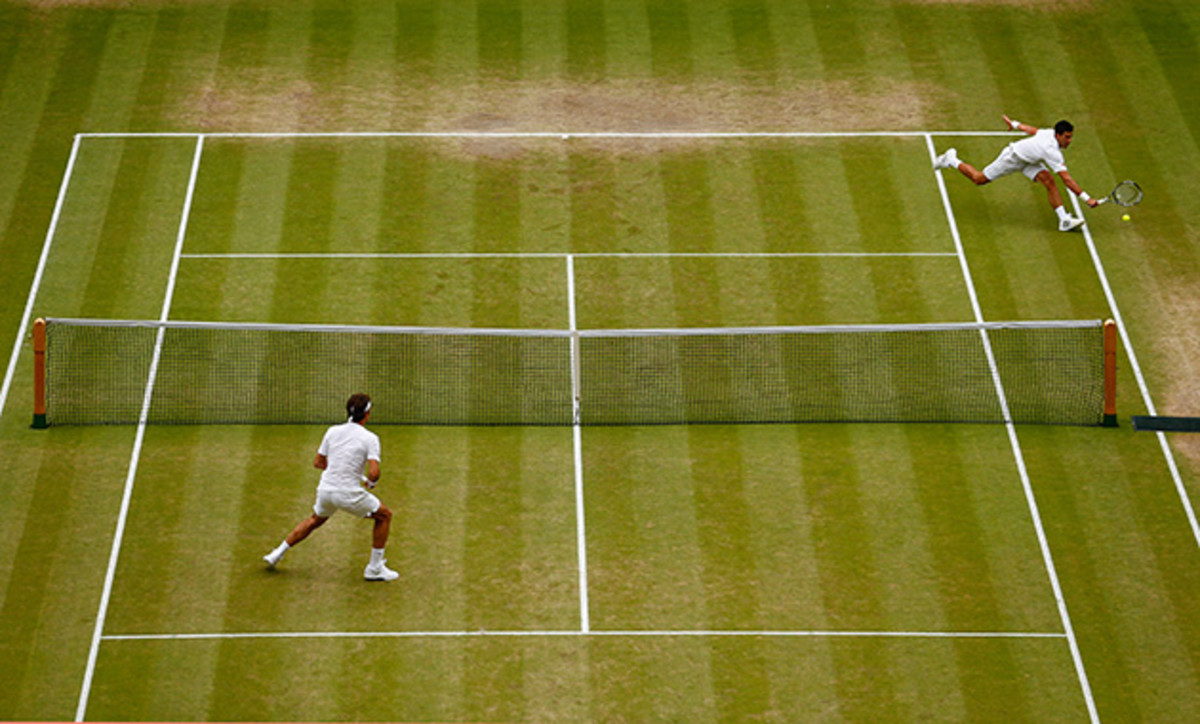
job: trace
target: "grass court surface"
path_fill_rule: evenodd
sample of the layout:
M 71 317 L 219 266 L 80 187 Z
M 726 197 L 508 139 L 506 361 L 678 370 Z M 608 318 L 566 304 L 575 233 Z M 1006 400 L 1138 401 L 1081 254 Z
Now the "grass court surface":
M 1185 3 L 947 3 L 609 2 L 200 3 L 0 3 L 0 161 L 1 247 L 0 341 L 13 352 L 0 419 L 5 524 L 0 530 L 0 660 L 6 661 L 0 718 L 71 720 L 1035 720 L 1180 720 L 1200 707 L 1200 627 L 1194 622 L 1199 546 L 1193 510 L 1198 449 L 1190 438 L 1132 431 L 1129 414 L 1194 414 L 1196 234 L 1197 11 Z M 303 323 L 548 328 L 687 327 L 1119 318 L 1123 331 L 1119 429 L 986 425 L 806 425 L 595 428 L 375 428 L 383 442 L 382 498 L 396 513 L 387 555 L 402 579 L 387 585 L 362 583 L 370 526 L 338 516 L 268 573 L 259 560 L 312 505 L 319 426 L 29 428 L 31 356 L 24 336 L 30 315 Z M 930 163 L 948 144 L 981 166 L 1006 142 L 1000 111 L 1037 125 L 1071 117 L 1079 139 L 1066 154 L 1074 176 L 1096 196 L 1130 176 L 1148 191 L 1128 224 L 1111 207 L 1089 211 L 1085 234 L 1058 234 L 1041 190 L 1011 178 L 981 190 Z

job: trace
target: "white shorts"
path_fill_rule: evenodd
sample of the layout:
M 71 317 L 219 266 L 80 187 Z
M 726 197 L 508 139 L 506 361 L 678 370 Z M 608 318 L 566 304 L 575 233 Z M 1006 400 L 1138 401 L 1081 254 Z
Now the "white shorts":
M 982 173 L 991 181 L 1018 172 L 1023 173 L 1030 181 L 1034 181 L 1037 175 L 1044 170 L 1049 170 L 1045 165 L 1039 162 L 1031 163 L 1024 160 L 1017 156 L 1011 145 L 1005 147 L 1000 154 L 993 162 L 983 169 Z
M 381 502 L 375 495 L 366 490 L 336 490 L 318 489 L 313 511 L 318 516 L 327 519 L 340 509 L 358 517 L 369 517 L 380 508 Z

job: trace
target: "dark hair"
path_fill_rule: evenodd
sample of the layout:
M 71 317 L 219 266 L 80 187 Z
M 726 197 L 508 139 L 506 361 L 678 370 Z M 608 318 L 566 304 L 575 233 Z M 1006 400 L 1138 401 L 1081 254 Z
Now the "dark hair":
M 361 422 L 366 416 L 371 406 L 371 401 L 368 395 L 361 393 L 356 393 L 350 397 L 346 404 L 347 413 L 354 422 Z
M 1060 120 L 1055 124 L 1054 129 L 1056 135 L 1061 135 L 1069 132 L 1073 132 L 1074 128 L 1073 124 L 1066 120 Z

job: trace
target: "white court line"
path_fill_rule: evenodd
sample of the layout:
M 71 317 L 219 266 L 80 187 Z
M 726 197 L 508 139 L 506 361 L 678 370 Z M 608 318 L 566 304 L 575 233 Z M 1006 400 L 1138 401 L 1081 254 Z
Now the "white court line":
M 1078 645 L 1032 487 L 1015 426 L 1012 422 L 1003 386 L 997 373 L 990 343 L 985 330 L 981 332 L 995 380 L 996 390 L 1003 408 L 1008 436 L 1049 579 L 1086 705 L 1092 722 L 1100 722 L 1090 685 Z M 935 169 L 934 173 L 955 246 L 960 255 L 962 270 L 976 321 L 982 323 L 984 319 L 953 211 L 941 172 Z M 932 137 L 926 136 L 926 143 L 931 164 L 937 155 Z
M 370 131 L 364 132 L 197 132 L 94 132 L 78 134 L 88 138 L 192 138 L 202 136 L 210 139 L 267 138 L 297 139 L 312 138 L 432 138 L 437 139 L 538 138 L 568 140 L 573 138 L 614 139 L 680 139 L 801 138 L 823 139 L 834 138 L 924 138 L 934 136 L 990 137 L 1023 136 L 1022 133 L 1010 131 L 873 131 L 851 132 L 707 132 L 602 132 L 577 131 L 503 132 L 444 131 L 412 132 Z
M 1149 415 L 1158 415 L 1121 314 L 1088 225 L 1084 224 L 1082 228 L 1085 241 L 1104 292 L 1111 313 L 1120 333 L 1127 357 L 1139 388 L 1143 401 Z M 1189 496 L 1183 482 L 1165 432 L 1156 432 L 1160 447 L 1197 545 L 1200 546 L 1200 525 Z M 1077 198 L 1072 194 L 1071 199 L 1077 216 L 1083 219 L 1083 212 Z
M 569 324 L 571 334 L 572 380 L 574 403 L 573 447 L 576 513 L 580 603 L 580 632 L 587 633 L 590 629 L 590 623 L 584 490 L 583 485 L 583 469 L 580 415 L 578 335 L 574 264 L 574 257 L 566 256 L 566 263 Z
M 516 630 L 503 631 L 475 630 L 471 631 L 389 631 L 355 632 L 338 631 L 322 632 L 257 632 L 223 633 L 135 634 L 116 634 L 103 636 L 105 641 L 200 641 L 254 639 L 346 639 L 369 638 L 475 638 L 494 637 L 498 638 L 583 637 L 655 637 L 659 638 L 682 637 L 838 638 L 989 639 L 1064 639 L 1067 634 L 1048 632 L 933 631 L 869 631 L 802 630 L 565 630 L 524 631 Z
M 44 242 L 43 247 L 30 289 L 22 318 L 17 332 L 11 357 L 0 391 L 0 418 L 2 418 L 11 385 L 28 328 L 34 306 L 47 263 L 49 254 L 59 221 L 81 142 L 81 137 L 77 134 L 74 139 Z
M 100 601 L 95 622 L 92 640 L 77 708 L 75 722 L 83 722 L 85 718 L 106 618 L 127 520 L 147 422 L 166 327 L 159 327 L 150 367 L 139 420 L 130 459 L 119 513 L 117 521 Z M 176 283 L 181 253 L 186 234 L 203 147 L 204 137 L 198 136 L 173 256 L 159 321 L 168 321 Z
M 512 259 L 530 258 L 563 259 L 568 257 L 581 258 L 620 258 L 627 259 L 650 258 L 799 258 L 814 257 L 818 258 L 835 257 L 859 258 L 870 257 L 957 257 L 956 252 L 581 252 L 399 252 L 275 252 L 269 253 L 247 252 L 243 253 L 191 253 L 181 255 L 185 259 L 432 259 L 487 259 L 491 258 Z

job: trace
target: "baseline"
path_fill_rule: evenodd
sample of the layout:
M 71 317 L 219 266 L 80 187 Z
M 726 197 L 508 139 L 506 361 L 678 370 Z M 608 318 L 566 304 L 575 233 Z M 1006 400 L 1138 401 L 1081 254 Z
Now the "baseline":
M 224 139 L 235 138 L 477 138 L 556 138 L 564 141 L 574 138 L 589 139 L 675 139 L 740 138 L 920 138 L 934 136 L 997 137 L 1024 136 L 1020 132 L 1006 131 L 873 131 L 851 132 L 723 132 L 719 131 L 673 132 L 608 132 L 562 131 L 505 132 L 441 131 L 414 132 L 394 131 L 362 132 L 103 132 L 82 133 L 78 135 L 93 138 L 192 138 L 201 136 Z
M 103 636 L 105 641 L 197 641 L 251 639 L 341 639 L 364 638 L 453 638 L 522 637 L 527 638 L 550 637 L 744 637 L 773 638 L 872 638 L 997 639 L 1058 639 L 1067 637 L 1065 633 L 1047 632 L 943 631 L 813 630 L 550 630 L 541 631 L 498 630 L 459 631 L 287 632 L 197 633 L 169 634 L 116 634 Z

